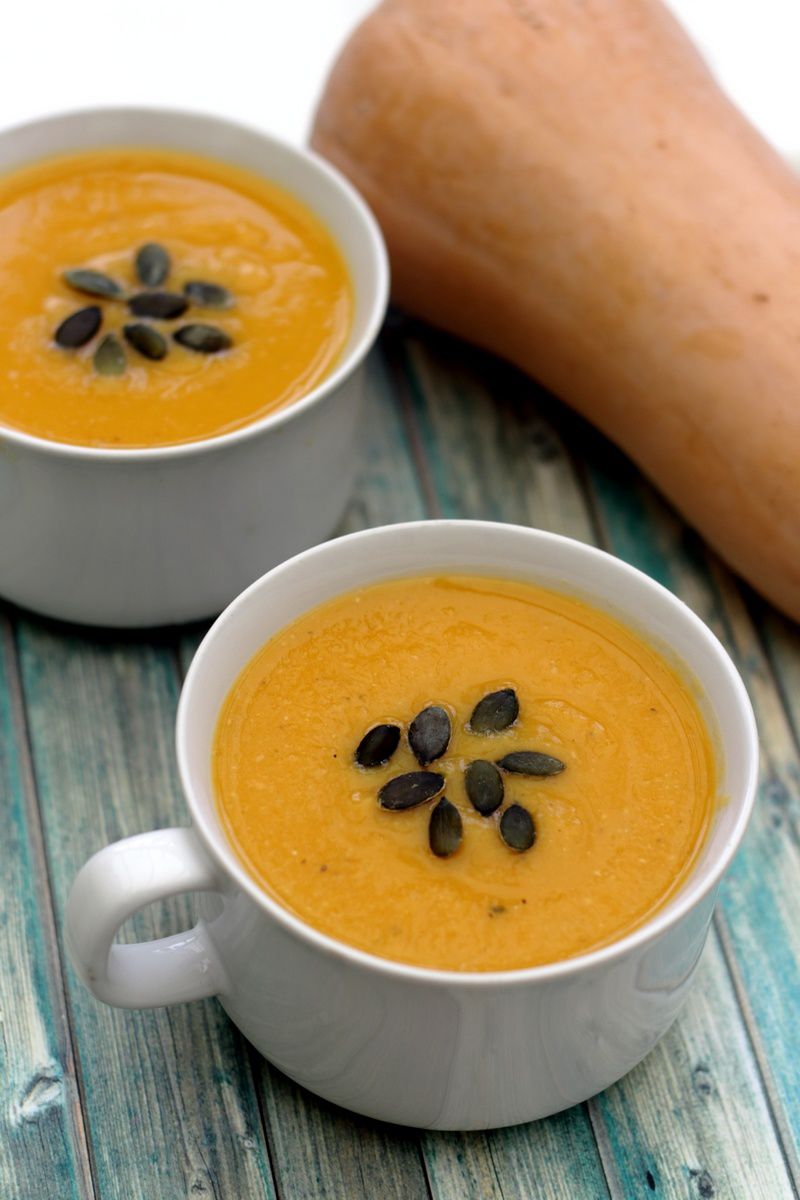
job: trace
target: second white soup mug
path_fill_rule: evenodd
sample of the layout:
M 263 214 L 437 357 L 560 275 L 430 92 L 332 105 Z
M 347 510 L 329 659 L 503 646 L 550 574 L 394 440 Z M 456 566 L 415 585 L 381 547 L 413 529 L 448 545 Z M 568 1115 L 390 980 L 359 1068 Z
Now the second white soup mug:
M 356 458 L 355 445 L 361 402 L 361 365 L 380 328 L 388 300 L 388 265 L 381 233 L 365 203 L 339 172 L 310 151 L 287 145 L 267 134 L 217 117 L 169 109 L 90 109 L 40 120 L 0 132 L 0 172 L 39 158 L 88 148 L 136 145 L 164 147 L 214 157 L 268 178 L 304 202 L 327 225 L 347 263 L 354 291 L 354 316 L 344 352 L 332 372 L 303 398 L 242 428 L 194 442 L 143 449 L 95 448 L 50 441 L 0 424 L 0 595 L 40 613 L 72 621 L 111 626 L 148 626 L 187 621 L 215 614 L 269 567 L 330 535 L 350 495 Z
M 190 668 L 180 702 L 177 729 L 178 762 L 193 826 L 141 834 L 103 849 L 85 865 L 74 884 L 67 908 L 67 939 L 76 968 L 91 991 L 104 1002 L 125 1007 L 147 1007 L 217 995 L 231 1018 L 260 1051 L 292 1078 L 330 1101 L 375 1118 L 434 1129 L 482 1129 L 537 1119 L 586 1099 L 622 1076 L 648 1052 L 673 1021 L 692 981 L 706 937 L 719 882 L 745 831 L 755 792 L 758 750 L 753 713 L 741 679 L 720 643 L 699 619 L 668 591 L 632 567 L 585 544 L 531 529 L 478 522 L 434 521 L 375 529 L 339 539 L 301 554 L 258 580 L 225 611 L 206 636 Z M 212 784 L 212 742 L 221 705 L 242 669 L 267 639 L 308 609 L 350 589 L 402 575 L 462 571 L 530 581 L 584 598 L 639 631 L 695 678 L 698 698 L 718 743 L 721 803 L 698 864 L 680 892 L 642 927 L 600 950 L 549 965 L 508 972 L 469 974 L 422 969 L 374 957 L 330 938 L 297 919 L 263 891 L 245 869 L 221 829 Z M 192 930 L 150 943 L 121 946 L 113 941 L 119 926 L 140 907 L 178 892 L 202 892 L 198 922 Z

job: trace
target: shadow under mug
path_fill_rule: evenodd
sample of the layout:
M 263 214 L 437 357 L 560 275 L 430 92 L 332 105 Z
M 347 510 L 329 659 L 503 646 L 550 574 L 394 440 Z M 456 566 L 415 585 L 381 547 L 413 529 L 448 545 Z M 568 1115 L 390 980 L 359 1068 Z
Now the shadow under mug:
M 755 795 L 758 751 L 754 717 L 743 683 L 721 644 L 692 611 L 656 582 L 610 555 L 567 538 L 521 527 L 464 521 L 433 521 L 378 528 L 338 539 L 301 554 L 258 580 L 222 614 L 203 641 L 188 673 L 178 710 L 177 746 L 182 781 L 193 825 L 137 835 L 100 850 L 80 871 L 68 900 L 66 938 L 80 977 L 101 1001 L 125 1007 L 147 1007 L 217 995 L 231 1018 L 262 1053 L 293 1079 L 330 1101 L 375 1118 L 432 1129 L 482 1129 L 537 1119 L 586 1099 L 622 1076 L 649 1051 L 674 1019 L 692 981 L 706 936 L 719 882 L 744 833 Z M 611 945 L 581 956 L 526 970 L 471 974 L 421 969 L 372 956 L 329 938 L 297 919 L 259 888 L 227 841 L 216 812 L 211 775 L 211 746 L 220 707 L 238 675 L 266 640 L 309 608 L 350 589 L 409 574 L 461 571 L 526 580 L 584 598 L 639 631 L 691 675 L 718 747 L 721 803 L 697 866 L 678 894 L 646 923 Z M 202 892 L 195 929 L 153 942 L 122 946 L 113 940 L 122 922 L 147 903 L 182 892 Z
M 268 178 L 305 203 L 328 228 L 347 262 L 354 292 L 354 315 L 348 339 L 337 366 L 306 397 L 232 432 L 189 443 L 142 449 L 93 448 L 45 440 L 0 424 L 0 589 L 6 598 L 45 615 L 88 624 L 129 627 L 185 622 L 217 613 L 262 572 L 329 535 L 340 518 L 351 491 L 361 394 L 361 365 L 381 326 L 388 300 L 388 264 L 381 233 L 365 203 L 342 175 L 312 152 L 283 143 L 265 133 L 212 116 L 168 109 L 87 109 L 0 131 L 0 172 L 48 155 L 119 145 L 164 147 L 216 158 Z

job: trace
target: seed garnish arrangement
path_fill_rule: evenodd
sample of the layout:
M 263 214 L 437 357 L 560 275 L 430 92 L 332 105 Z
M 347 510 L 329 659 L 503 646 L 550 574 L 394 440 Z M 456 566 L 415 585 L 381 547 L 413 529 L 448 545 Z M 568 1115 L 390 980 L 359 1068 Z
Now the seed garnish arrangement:
M 78 268 L 65 271 L 62 280 L 75 292 L 112 304 L 124 304 L 135 319 L 122 325 L 122 336 L 135 353 L 153 362 L 163 361 L 169 351 L 168 332 L 177 345 L 195 353 L 212 355 L 230 349 L 234 342 L 229 334 L 217 325 L 201 322 L 187 322 L 171 330 L 163 331 L 149 322 L 172 322 L 184 317 L 190 307 L 215 310 L 230 309 L 235 303 L 230 290 L 215 282 L 195 279 L 187 281 L 180 292 L 167 290 L 172 264 L 168 251 L 158 243 L 146 243 L 136 251 L 134 266 L 137 286 L 132 290 L 105 273 L 89 268 Z M 100 303 L 93 303 L 77 310 L 63 320 L 55 330 L 54 341 L 61 349 L 74 350 L 87 346 L 100 332 L 105 316 Z M 94 350 L 92 362 L 97 375 L 116 376 L 123 374 L 128 363 L 125 350 L 116 332 L 107 332 Z
M 456 853 L 463 841 L 463 823 L 458 808 L 444 795 L 446 780 L 442 773 L 425 769 L 445 755 L 452 736 L 451 716 L 442 705 L 429 705 L 417 714 L 407 729 L 407 741 L 421 769 L 394 776 L 379 789 L 377 796 L 380 807 L 391 812 L 407 811 L 437 799 L 429 817 L 428 838 L 431 853 L 440 858 L 447 858 Z M 542 778 L 562 773 L 566 766 L 560 759 L 539 751 L 519 750 L 505 754 L 495 762 L 482 758 L 471 760 L 463 770 L 466 795 L 476 811 L 490 819 L 503 805 L 505 797 L 504 774 Z M 512 728 L 519 718 L 520 706 L 516 691 L 507 687 L 486 694 L 475 706 L 466 727 L 468 733 L 488 738 Z M 383 723 L 371 727 L 363 736 L 354 754 L 357 766 L 366 770 L 387 765 L 400 744 L 402 730 L 399 724 Z M 514 801 L 503 810 L 497 822 L 498 835 L 509 849 L 519 852 L 530 850 L 536 839 L 536 828 L 532 815 L 524 805 Z

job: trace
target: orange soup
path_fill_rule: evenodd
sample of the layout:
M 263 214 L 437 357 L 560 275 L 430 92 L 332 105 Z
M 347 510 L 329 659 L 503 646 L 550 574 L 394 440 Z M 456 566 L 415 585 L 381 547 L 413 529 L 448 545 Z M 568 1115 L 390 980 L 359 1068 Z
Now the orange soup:
M 689 685 L 655 649 L 616 620 L 577 599 L 519 582 L 457 575 L 401 579 L 345 594 L 307 613 L 268 641 L 241 674 L 221 711 L 212 755 L 219 810 L 227 835 L 251 874 L 269 895 L 312 927 L 355 947 L 398 962 L 458 971 L 510 970 L 552 962 L 603 946 L 636 928 L 677 892 L 693 868 L 714 812 L 717 782 L 712 740 Z
M 0 422 L 44 438 L 96 447 L 148 447 L 193 441 L 236 429 L 297 400 L 318 384 L 337 363 L 349 331 L 353 299 L 346 265 L 328 230 L 302 203 L 265 179 L 215 160 L 163 150 L 132 147 L 85 152 L 42 160 L 0 178 L 0 286 L 4 299 L 0 315 Z

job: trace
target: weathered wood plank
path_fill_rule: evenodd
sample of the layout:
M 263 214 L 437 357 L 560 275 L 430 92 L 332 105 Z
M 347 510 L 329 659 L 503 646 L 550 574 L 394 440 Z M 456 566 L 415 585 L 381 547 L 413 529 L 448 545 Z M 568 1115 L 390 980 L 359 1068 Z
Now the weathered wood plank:
M 254 1064 L 281 1200 L 371 1200 L 378 1195 L 387 1200 L 425 1200 L 429 1196 L 416 1134 L 346 1114 L 300 1088 L 254 1053 Z M 411 463 L 403 429 L 388 385 L 381 355 L 377 351 L 368 360 L 366 396 L 359 451 L 359 473 L 352 499 L 336 534 L 385 523 L 418 519 L 424 515 L 423 503 Z M 181 639 L 181 661 L 185 670 L 204 630 L 195 628 Z
M 484 356 L 444 339 L 422 340 L 412 336 L 407 339 L 392 338 L 389 351 L 394 370 L 394 384 L 403 398 L 411 429 L 409 440 L 423 448 L 420 469 L 435 499 L 430 515 L 480 519 L 532 525 L 589 542 L 594 540 L 593 526 L 567 446 L 542 406 L 532 405 L 530 389 L 526 390 L 517 374 L 499 363 L 488 364 Z
M 270 1166 L 245 1047 L 215 1001 L 144 1012 L 123 1012 L 95 1002 L 69 971 L 68 984 L 99 1196 L 106 1200 L 156 1200 L 180 1195 L 273 1196 Z M 178 793 L 173 762 L 172 731 L 177 688 L 173 651 L 138 640 L 83 639 L 49 623 L 20 619 L 17 632 L 32 749 L 57 919 L 61 928 L 68 887 L 84 859 L 107 842 L 157 825 L 186 822 L 186 809 Z M 189 903 L 184 899 L 142 914 L 132 923 L 137 938 L 159 936 L 187 926 Z
M 584 1105 L 539 1122 L 482 1133 L 426 1134 L 423 1140 L 423 1147 L 434 1196 L 439 1200 L 463 1200 L 468 1197 L 484 1200 L 554 1200 L 563 1196 L 578 1200 L 604 1200 L 609 1192 L 599 1164 L 598 1152 Z
M 29 761 L 14 649 L 8 620 L 4 612 L 0 621 L 0 842 L 3 847 L 3 868 L 0 872 L 0 921 L 4 948 L 0 985 L 0 1196 L 13 1200 L 63 1200 L 94 1195 L 62 979 Z
M 579 457 L 597 455 L 607 445 L 555 402 L 539 395 L 533 384 L 468 353 L 468 373 L 460 367 L 465 351 L 444 340 L 422 343 L 412 338 L 408 346 L 396 345 L 392 358 L 408 397 L 408 411 L 424 449 L 444 515 L 479 517 L 492 515 L 591 539 L 596 522 L 576 481 L 572 460 L 559 451 L 564 441 L 577 450 Z M 737 1006 L 737 994 L 714 936 L 704 969 L 719 1001 L 714 1008 L 694 1002 L 664 1041 L 632 1077 L 589 1106 L 597 1126 L 606 1173 L 614 1195 L 626 1197 L 651 1191 L 642 1162 L 638 1131 L 655 1123 L 666 1158 L 659 1160 L 660 1196 L 700 1195 L 706 1178 L 689 1174 L 714 1145 L 725 1162 L 722 1177 L 753 1179 L 755 1187 L 776 1186 L 778 1195 L 791 1194 L 785 1164 L 746 1027 Z M 627 482 L 620 487 L 615 517 L 619 530 L 608 539 L 615 551 L 627 529 L 640 566 L 658 577 L 663 558 L 651 548 L 663 535 L 658 519 L 641 513 L 632 483 L 639 480 L 628 464 Z M 709 1047 L 706 1066 L 724 1103 L 705 1105 L 693 1114 L 688 1130 L 680 1107 L 669 1098 L 690 1088 L 697 1057 L 686 1052 L 687 1038 L 692 1046 Z M 732 1135 L 739 1111 L 751 1122 L 752 1140 Z M 483 468 L 477 472 L 467 461 L 479 446 Z M 685 582 L 695 579 L 696 564 L 686 563 Z M 726 1048 L 734 1044 L 741 1058 L 729 1062 Z M 752 1146 L 759 1145 L 759 1167 L 753 1168 Z
M 782 701 L 793 730 L 795 746 L 800 748 L 800 627 L 778 613 L 764 602 L 751 596 L 751 616 L 762 637 L 773 673 L 780 687 Z M 782 1131 L 785 1145 L 793 1147 L 791 1158 L 795 1181 L 799 1180 L 797 1116 L 795 1107 L 791 1125 L 786 1123 L 781 1105 L 776 1104 L 777 1118 Z M 765 1076 L 769 1084 L 774 1075 L 782 1076 L 787 1070 L 792 1079 L 796 1081 L 798 1072 L 795 1062 L 789 1060 L 784 1047 L 759 1044 L 760 1053 L 772 1055 L 785 1066 L 780 1071 L 765 1067 Z M 800 845 L 800 829 L 797 818 L 797 805 L 792 810 L 785 812 L 785 818 L 791 829 L 791 837 Z M 795 795 L 800 787 L 800 760 L 789 764 L 789 778 Z M 773 822 L 780 822 L 780 814 L 774 813 Z
M 384 352 L 379 347 L 367 361 L 366 391 L 363 421 L 360 427 L 360 444 L 357 451 L 359 466 L 352 496 L 336 534 L 342 534 L 378 525 L 423 519 L 426 515 L 425 501 L 413 463 L 414 449 L 409 440 L 409 433 L 400 415 L 398 400 L 393 391 Z
M 759 1073 L 727 974 L 719 942 L 712 937 L 684 1012 L 666 1038 L 639 1067 L 592 1103 L 599 1141 L 611 1149 L 605 1160 L 614 1164 L 616 1188 L 621 1195 L 691 1196 L 700 1198 L 741 1196 L 753 1200 L 773 1200 L 794 1195 L 772 1124 L 768 1101 L 761 1089 Z M 736 1145 L 735 1158 L 729 1151 Z
M 588 451 L 590 476 L 611 549 L 671 587 L 703 618 L 727 646 L 743 674 L 756 714 L 761 738 L 761 772 L 759 797 L 745 841 L 722 885 L 716 923 L 749 1033 L 795 1187 L 800 1187 L 800 1074 L 793 1051 L 800 1015 L 800 928 L 796 917 L 800 907 L 800 795 L 797 748 L 781 695 L 739 589 L 724 567 L 642 482 L 618 453 L 605 446 L 593 455 Z
M 295 1084 L 261 1059 L 259 1074 L 270 1140 L 281 1196 L 288 1200 L 397 1200 L 429 1200 L 430 1195 L 420 1155 L 418 1134 L 414 1131 L 367 1120 L 321 1101 Z
M 793 728 L 796 744 L 800 745 L 800 626 L 780 614 L 757 598 L 751 596 L 751 614 L 754 624 L 761 634 L 772 671 L 780 687 L 783 704 Z

